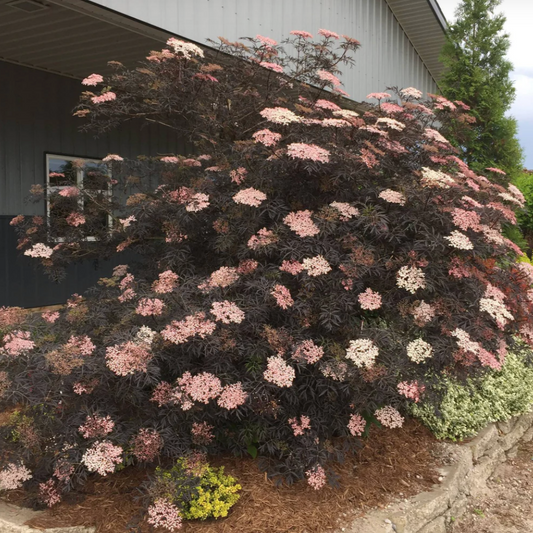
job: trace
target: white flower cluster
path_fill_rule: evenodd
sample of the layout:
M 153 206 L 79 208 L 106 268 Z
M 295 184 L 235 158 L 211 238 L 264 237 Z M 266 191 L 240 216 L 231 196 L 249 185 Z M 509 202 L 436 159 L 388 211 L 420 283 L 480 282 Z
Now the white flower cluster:
M 136 335 L 136 338 L 142 343 L 146 344 L 150 346 L 152 344 L 154 337 L 158 333 L 147 326 L 142 326 L 139 330 Z
M 410 342 L 407 347 L 407 355 L 410 360 L 418 364 L 424 361 L 429 358 L 433 355 L 433 349 L 431 345 L 422 339 L 420 338 Z
M 387 127 L 391 129 L 393 129 L 397 131 L 401 131 L 406 127 L 405 124 L 393 119 L 385 117 L 381 117 L 383 118 L 378 118 L 376 125 L 383 124 Z
M 503 329 L 507 323 L 514 320 L 514 316 L 508 311 L 504 303 L 491 298 L 481 298 L 479 303 L 479 307 L 481 311 L 487 312 L 496 322 L 501 329 Z
M 447 189 L 456 183 L 450 176 L 442 172 L 431 169 L 427 167 L 422 167 L 422 177 L 421 181 L 423 186 L 427 187 Z
M 377 357 L 379 354 L 379 348 L 369 339 L 358 339 L 350 341 L 349 347 L 346 351 L 346 358 L 350 359 L 357 367 L 365 367 L 369 368 L 373 366 Z
M 451 247 L 462 250 L 473 250 L 474 246 L 469 237 L 459 231 L 455 230 L 448 236 L 444 237 L 444 239 L 448 240 Z
M 422 288 L 422 289 L 426 287 L 425 275 L 420 268 L 407 266 L 403 266 L 397 273 L 397 285 L 399 288 L 403 288 L 413 294 L 419 289 Z
M 456 328 L 451 334 L 453 336 L 457 339 L 457 343 L 460 349 L 472 353 L 476 355 L 480 352 L 481 347 L 479 343 L 471 340 L 470 336 L 467 332 L 460 328 Z
M 179 40 L 175 38 L 169 38 L 166 44 L 172 48 L 175 54 L 182 54 L 185 59 L 190 59 L 193 55 L 195 56 L 204 57 L 204 53 L 202 49 L 192 43 Z

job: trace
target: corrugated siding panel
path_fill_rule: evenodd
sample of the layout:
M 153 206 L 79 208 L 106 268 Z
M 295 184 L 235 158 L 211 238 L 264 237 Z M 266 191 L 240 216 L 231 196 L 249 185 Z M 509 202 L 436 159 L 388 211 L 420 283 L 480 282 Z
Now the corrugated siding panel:
M 385 0 L 271 0 L 267 2 L 256 0 L 152 0 L 94 0 L 96 3 L 195 41 L 205 43 L 207 38 L 225 37 L 230 40 L 261 34 L 281 41 L 293 29 L 305 30 L 316 33 L 320 27 L 357 38 L 362 44 L 353 69 L 347 71 L 343 77 L 346 90 L 354 100 L 362 101 L 369 92 L 382 91 L 389 86 L 414 86 L 426 92 L 436 92 L 435 82 L 397 21 Z
M 37 183 L 44 184 L 45 179 L 44 156 L 45 152 L 96 158 L 100 158 L 110 153 L 119 153 L 126 157 L 135 157 L 140 154 L 149 155 L 172 153 L 185 150 L 185 145 L 168 129 L 149 126 L 141 128 L 133 123 L 98 138 L 78 131 L 81 120 L 72 116 L 72 110 L 77 103 L 83 87 L 76 80 L 0 61 L 0 78 L 10 82 L 0 84 L 0 215 L 33 214 L 44 214 L 44 204 L 26 204 L 25 199 L 32 184 Z

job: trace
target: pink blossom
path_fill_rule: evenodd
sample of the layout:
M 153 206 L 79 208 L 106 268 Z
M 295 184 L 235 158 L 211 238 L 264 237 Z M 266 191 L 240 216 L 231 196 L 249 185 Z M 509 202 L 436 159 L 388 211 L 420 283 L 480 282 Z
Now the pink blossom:
M 500 169 L 492 167 L 488 167 L 484 170 L 492 171 L 491 172 L 503 175 L 506 175 L 506 172 Z
M 364 367 L 369 368 L 375 365 L 375 361 L 379 354 L 379 349 L 373 342 L 371 339 L 359 339 L 350 341 L 349 347 L 346 351 L 346 358 L 351 360 L 358 368 Z
M 458 208 L 454 208 L 452 212 L 453 223 L 457 226 L 464 231 L 471 229 L 474 231 L 480 231 L 480 225 L 481 219 L 478 213 Z
M 362 308 L 362 309 L 369 310 L 376 310 L 380 308 L 382 304 L 382 298 L 380 294 L 376 292 L 372 291 L 372 289 L 368 288 L 362 293 L 358 295 L 358 300 Z
M 124 219 L 119 219 L 120 222 L 123 226 L 125 228 L 129 227 L 132 223 L 137 221 L 136 217 L 133 215 L 130 216 Z
M 500 212 L 506 220 L 510 222 L 511 224 L 516 225 L 517 221 L 516 215 L 513 210 L 509 208 L 498 202 L 491 202 L 486 206 L 492 209 Z
M 273 132 L 268 129 L 264 129 L 256 132 L 251 136 L 255 142 L 258 142 L 268 147 L 276 145 L 281 139 L 282 135 L 278 133 Z
M 57 312 L 47 311 L 49 312 L 45 312 L 41 315 L 43 319 L 47 322 L 52 324 L 56 322 L 59 318 L 61 313 Z
M 191 199 L 190 199 L 185 208 L 189 212 L 197 212 L 207 208 L 210 204 L 208 195 L 203 193 L 197 193 L 192 195 Z
M 214 435 L 212 431 L 214 427 L 206 422 L 196 423 L 198 422 L 193 422 L 191 431 L 192 439 L 195 444 L 202 445 L 206 445 L 210 443 L 214 439 Z
M 35 347 L 35 343 L 31 339 L 31 335 L 29 331 L 16 330 L 5 335 L 3 339 L 4 345 L 2 349 L 3 352 L 14 357 L 22 355 L 30 351 Z
M 280 284 L 276 284 L 270 293 L 276 300 L 278 306 L 282 308 L 282 309 L 286 309 L 294 305 L 294 301 L 291 296 L 289 289 L 284 286 Z
M 317 362 L 322 358 L 324 354 L 324 350 L 322 347 L 318 346 L 311 340 L 305 340 L 297 345 L 291 358 L 300 362 L 304 362 L 309 364 L 313 364 Z
M 449 141 L 436 130 L 430 128 L 426 128 L 423 136 L 430 140 L 446 144 L 449 144 Z
M 240 184 L 245 180 L 248 173 L 246 169 L 244 167 L 240 167 L 236 169 L 231 171 L 230 170 L 230 175 L 232 182 L 234 182 L 238 184 Z M 266 131 L 268 130 L 263 130 Z
M 336 104 L 328 100 L 323 99 L 319 99 L 314 103 L 315 107 L 317 107 L 321 109 L 335 111 L 341 111 L 341 108 Z
M 319 29 L 319 31 L 318 33 L 327 39 L 329 38 L 338 39 L 336 40 L 340 39 L 340 36 L 336 33 L 332 31 L 325 29 Z
M 238 273 L 236 268 L 232 267 L 222 267 L 211 274 L 209 279 L 206 284 L 199 285 L 199 288 L 205 289 L 210 289 L 216 287 L 227 287 L 231 285 L 237 281 L 240 277 Z
M 435 311 L 433 307 L 425 302 L 421 301 L 418 306 L 413 309 L 412 312 L 414 320 L 417 325 L 422 326 L 431 321 L 435 316 Z
M 228 410 L 235 409 L 245 403 L 249 395 L 244 391 L 241 381 L 233 384 L 227 385 L 223 388 L 217 401 L 218 405 L 223 408 Z
M 279 43 L 273 39 L 258 34 L 255 38 L 259 41 L 264 45 L 268 47 L 272 47 L 277 45 Z
M 25 218 L 24 215 L 18 215 L 11 219 L 10 224 L 12 226 L 16 226 L 20 224 L 24 221 Z
M 115 345 L 111 347 L 106 348 L 106 362 L 107 366 L 111 371 L 120 376 L 125 376 L 133 374 L 136 372 L 147 372 L 147 364 L 152 358 L 152 354 L 147 350 L 145 345 L 140 345 L 129 341 L 124 343 Z
M 314 468 L 306 472 L 307 481 L 310 486 L 315 490 L 319 490 L 325 486 L 327 482 L 327 477 L 325 471 L 322 466 L 316 465 Z
M 348 371 L 348 366 L 345 362 L 334 359 L 330 361 L 322 363 L 320 369 L 323 375 L 336 381 L 342 381 L 346 378 Z
M 136 294 L 135 290 L 131 288 L 127 288 L 118 298 L 118 299 L 122 304 L 126 301 L 132 300 L 136 295 Z
M 160 294 L 164 294 L 172 292 L 177 284 L 178 279 L 178 275 L 170 270 L 167 270 L 159 274 L 159 278 L 152 284 L 152 288 L 156 293 Z
M 96 472 L 103 476 L 104 476 L 115 471 L 115 466 L 122 463 L 122 448 L 114 445 L 109 441 L 98 441 L 93 444 L 84 454 L 81 461 L 90 472 Z
M 267 120 L 276 124 L 280 124 L 285 125 L 296 122 L 300 122 L 300 117 L 291 111 L 285 108 L 279 107 L 274 108 L 266 108 L 260 112 L 260 115 Z
M 395 428 L 401 428 L 404 422 L 404 418 L 403 418 L 398 411 L 391 406 L 386 406 L 382 408 L 377 410 L 376 410 L 374 414 L 380 423 L 384 426 L 392 429 Z
M 77 382 L 73 384 L 73 392 L 79 395 L 92 393 L 93 391 L 99 383 L 98 379 L 94 378 L 85 382 Z
M 349 431 L 352 436 L 360 436 L 364 433 L 366 426 L 366 421 L 361 415 L 357 414 L 352 414 L 347 425 Z
M 125 276 L 127 272 L 128 268 L 128 265 L 117 265 L 113 270 L 113 276 L 120 277 Z
M 174 164 L 178 164 L 180 161 L 178 157 L 172 156 L 165 156 L 160 159 L 161 162 L 165 163 Z
M 313 211 L 305 210 L 290 213 L 282 220 L 294 232 L 301 237 L 311 237 L 316 235 L 321 231 L 314 223 L 311 218 Z
M 348 203 L 340 202 L 333 202 L 329 204 L 329 205 L 338 211 L 341 215 L 340 219 L 344 221 L 348 220 L 353 217 L 359 215 L 359 210 Z
M 59 195 L 63 197 L 77 197 L 80 193 L 80 191 L 77 187 L 71 186 L 63 188 L 59 191 Z
M 290 143 L 287 148 L 287 152 L 288 156 L 294 159 L 309 160 L 317 162 L 328 163 L 329 161 L 330 152 L 327 150 L 313 144 L 299 143 Z
M 234 302 L 225 301 L 213 302 L 211 308 L 211 313 L 215 316 L 217 321 L 220 321 L 225 324 L 236 323 L 240 323 L 244 320 L 245 316 L 244 312 L 238 308 L 238 307 Z
M 76 212 L 71 212 L 66 218 L 66 222 L 70 225 L 76 227 L 85 224 L 86 220 L 84 215 L 80 213 Z
M 516 197 L 517 201 L 518 200 L 523 204 L 524 204 L 526 200 L 524 196 L 520 190 L 514 185 L 513 184 L 509 184 L 508 189 L 511 194 Z
M 163 440 L 159 433 L 156 430 L 147 428 L 141 428 L 137 434 L 133 438 L 131 442 L 133 450 L 133 454 L 139 461 L 152 462 L 159 454 L 163 446 Z
M 305 415 L 300 416 L 300 421 L 296 418 L 292 418 L 288 419 L 288 423 L 290 424 L 293 431 L 294 436 L 300 436 L 304 434 L 306 430 L 311 429 L 310 418 Z
M 376 156 L 369 150 L 365 148 L 363 148 L 362 150 L 361 148 L 361 153 L 360 157 L 362 161 L 368 168 L 372 168 L 378 165 L 380 163 L 379 162 Z
M 267 195 L 257 189 L 251 188 L 241 190 L 232 197 L 235 203 L 247 205 L 255 207 L 259 207 L 263 201 L 267 199 Z
M 289 33 L 292 35 L 293 35 L 304 38 L 305 39 L 312 39 L 313 37 L 313 35 L 308 32 L 304 31 L 297 30 L 293 30 Z
M 57 482 L 50 478 L 47 482 L 39 484 L 39 500 L 44 503 L 50 508 L 57 504 L 61 501 L 61 494 L 57 486 Z
M 400 113 L 404 111 L 404 108 L 402 107 L 397 104 L 390 102 L 384 102 L 381 106 L 381 110 L 387 113 L 387 114 L 396 113 Z
M 366 96 L 366 99 L 375 99 L 379 100 L 389 98 L 392 96 L 388 93 L 384 92 L 377 92 L 375 93 L 371 93 Z
M 389 189 L 382 191 L 378 196 L 382 199 L 390 203 L 398 204 L 403 206 L 406 202 L 406 197 L 402 193 Z
M 121 162 L 125 160 L 120 156 L 116 154 L 109 154 L 101 160 L 104 162 L 110 162 L 112 161 Z
M 167 382 L 160 382 L 156 387 L 154 391 L 150 400 L 157 403 L 159 407 L 161 407 L 171 402 L 173 398 L 173 389 L 171 384 Z
M 157 498 L 153 504 L 148 507 L 148 523 L 157 528 L 165 529 L 172 532 L 182 528 L 182 518 L 179 509 L 170 501 L 164 498 Z
M 287 272 L 293 275 L 296 275 L 304 270 L 304 269 L 303 265 L 299 262 L 294 260 L 284 260 L 281 265 L 279 269 L 282 271 Z
M 321 126 L 324 127 L 332 127 L 339 128 L 350 127 L 351 125 L 349 122 L 343 119 L 331 118 L 326 118 L 321 121 Z
M 102 417 L 95 415 L 87 416 L 84 424 L 77 429 L 85 439 L 100 437 L 104 437 L 113 431 L 115 424 L 110 416 Z
M 341 82 L 339 78 L 331 73 L 327 71 L 323 70 L 318 70 L 317 72 L 317 76 L 322 80 L 331 84 L 334 86 L 340 86 Z
M 278 238 L 273 231 L 263 228 L 258 231 L 257 235 L 252 236 L 248 241 L 247 245 L 250 249 L 255 250 L 274 243 L 277 242 Z
M 406 398 L 411 399 L 417 404 L 420 400 L 420 395 L 425 391 L 425 386 L 421 385 L 416 381 L 405 381 L 398 383 L 397 388 L 399 393 L 406 397 Z
M 307 271 L 308 275 L 314 277 L 325 274 L 329 273 L 332 269 L 328 262 L 321 254 L 317 256 L 312 258 L 305 258 L 302 263 L 303 269 Z
M 267 369 L 265 370 L 263 375 L 265 380 L 275 384 L 280 387 L 288 387 L 292 386 L 293 381 L 295 378 L 295 370 L 289 365 L 286 362 L 283 358 L 279 356 L 272 356 L 267 359 Z
M 104 93 L 99 96 L 95 96 L 91 97 L 91 101 L 96 104 L 100 104 L 100 103 L 112 101 L 116 100 L 116 94 L 113 92 L 109 91 Z
M 88 336 L 71 336 L 65 346 L 66 349 L 84 356 L 88 356 L 92 355 L 96 347 Z
M 43 243 L 36 243 L 32 248 L 25 251 L 23 255 L 29 256 L 35 258 L 44 258 L 49 259 L 52 255 L 54 250 L 48 246 Z
M 25 481 L 29 480 L 32 476 L 30 471 L 22 464 L 10 463 L 0 471 L 0 490 L 12 490 L 20 488 Z
M 259 65 L 263 67 L 278 73 L 283 73 L 283 69 L 284 70 L 282 66 L 278 64 L 264 61 L 260 62 Z
M 142 298 L 139 302 L 135 312 L 143 316 L 157 316 L 161 315 L 165 306 L 164 302 L 156 298 L 152 299 L 148 298 Z
M 203 338 L 213 333 L 216 328 L 216 324 L 210 320 L 206 320 L 204 313 L 196 313 L 196 314 L 188 316 L 183 321 L 173 321 L 161 332 L 161 336 L 166 340 L 176 344 L 181 344 L 186 342 L 192 337 L 197 335 Z
M 99 83 L 103 83 L 103 77 L 100 75 L 94 73 L 83 79 L 81 83 L 84 85 L 89 86 L 95 86 Z
M 245 275 L 249 274 L 255 271 L 259 265 L 258 262 L 252 259 L 248 259 L 240 262 L 236 270 L 238 274 Z

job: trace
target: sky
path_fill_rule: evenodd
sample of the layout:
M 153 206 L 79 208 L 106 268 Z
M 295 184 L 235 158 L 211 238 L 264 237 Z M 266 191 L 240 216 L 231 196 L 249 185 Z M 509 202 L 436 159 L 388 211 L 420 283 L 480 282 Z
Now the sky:
M 526 168 L 533 169 L 533 54 L 531 45 L 533 24 L 533 0 L 503 0 L 497 12 L 503 12 L 507 19 L 505 30 L 510 36 L 511 46 L 507 56 L 514 66 L 514 70 L 511 76 L 514 82 L 516 91 L 516 99 L 510 111 L 510 115 L 517 119 L 519 128 L 519 139 L 524 151 Z M 455 11 L 461 0 L 437 0 L 448 22 L 453 21 Z

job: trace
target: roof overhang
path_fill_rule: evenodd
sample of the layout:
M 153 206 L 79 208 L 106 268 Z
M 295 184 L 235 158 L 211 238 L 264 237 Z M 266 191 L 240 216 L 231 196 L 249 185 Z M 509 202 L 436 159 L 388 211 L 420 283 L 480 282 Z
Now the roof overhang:
M 108 73 L 107 61 L 112 60 L 120 61 L 129 67 L 133 66 L 151 50 L 161 50 L 171 33 L 142 23 L 81 0 L 0 0 L 0 60 L 52 72 L 61 75 L 81 79 L 94 72 L 104 74 Z
M 391 10 L 434 79 L 438 82 L 443 72 L 444 67 L 439 59 L 442 48 L 446 40 L 447 22 L 436 0 L 386 0 Z

